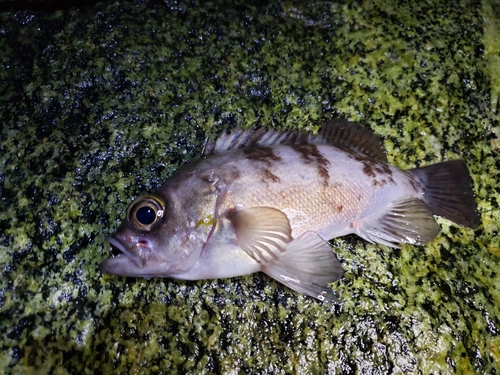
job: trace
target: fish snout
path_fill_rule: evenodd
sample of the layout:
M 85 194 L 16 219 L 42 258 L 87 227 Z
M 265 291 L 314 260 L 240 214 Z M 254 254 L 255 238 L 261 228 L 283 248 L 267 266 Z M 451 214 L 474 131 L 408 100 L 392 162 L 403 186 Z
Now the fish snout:
M 113 257 L 109 259 L 115 259 L 121 257 L 126 256 L 129 260 L 133 262 L 135 266 L 142 269 L 150 258 L 152 252 L 150 247 L 148 241 L 144 239 L 137 239 L 129 244 L 127 241 L 117 238 L 113 235 L 106 238 L 106 241 L 110 243 Z

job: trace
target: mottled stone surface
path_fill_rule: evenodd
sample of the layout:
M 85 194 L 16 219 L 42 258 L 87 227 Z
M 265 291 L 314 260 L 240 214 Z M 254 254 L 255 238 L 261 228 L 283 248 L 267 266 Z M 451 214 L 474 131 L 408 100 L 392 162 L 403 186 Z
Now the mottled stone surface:
M 47 12 L 11 11 L 0 14 L 0 373 L 28 374 L 155 373 L 307 373 L 370 374 L 393 373 L 500 373 L 500 225 L 499 54 L 500 6 L 495 2 L 404 1 L 280 3 L 246 5 L 222 1 L 200 4 L 178 1 L 117 1 Z M 344 303 L 330 306 L 296 294 L 261 274 L 225 280 L 189 282 L 165 279 L 143 280 L 102 276 L 96 266 L 110 254 L 105 240 L 134 196 L 157 188 L 177 167 L 199 157 L 205 138 L 236 124 L 317 130 L 324 120 L 343 116 L 371 128 L 383 136 L 391 163 L 405 169 L 463 157 L 470 167 L 483 224 L 475 232 L 438 218 L 442 231 L 434 241 L 423 247 L 405 246 L 400 250 L 368 244 L 353 235 L 331 241 L 347 273 L 334 286 Z

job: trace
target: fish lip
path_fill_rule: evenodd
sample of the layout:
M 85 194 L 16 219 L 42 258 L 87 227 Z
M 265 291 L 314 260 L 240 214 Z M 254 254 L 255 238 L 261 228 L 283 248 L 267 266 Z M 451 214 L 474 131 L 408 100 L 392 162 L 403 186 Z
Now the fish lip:
M 117 250 L 121 253 L 117 255 L 116 256 L 122 255 L 120 254 L 125 254 L 128 252 L 125 246 L 118 240 L 111 236 L 109 236 L 104 239 L 111 245 L 112 249 Z M 113 255 L 114 257 L 116 255 L 114 253 Z
M 111 260 L 122 256 L 126 256 L 139 268 L 143 268 L 147 261 L 151 252 L 149 248 L 146 247 L 139 243 L 135 245 L 130 248 L 126 246 L 123 242 L 116 238 L 112 236 L 107 236 L 106 241 L 111 244 L 112 252 L 112 258 L 108 258 Z M 119 251 L 119 254 L 115 255 L 112 250 Z

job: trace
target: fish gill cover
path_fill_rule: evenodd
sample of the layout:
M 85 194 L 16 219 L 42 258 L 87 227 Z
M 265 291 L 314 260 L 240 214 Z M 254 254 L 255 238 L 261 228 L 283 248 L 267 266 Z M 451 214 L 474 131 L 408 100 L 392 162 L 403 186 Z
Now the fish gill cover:
M 500 365 L 499 190 L 498 80 L 492 69 L 499 50 L 494 42 L 499 16 L 488 2 L 312 2 L 307 5 L 296 2 L 245 3 L 241 2 L 119 1 L 44 12 L 11 9 L 0 13 L 0 230 L 0 372 L 5 373 L 319 373 L 498 373 Z M 111 232 L 133 197 L 155 189 L 181 165 L 200 157 L 206 137 L 237 125 L 318 130 L 323 122 L 335 116 L 357 121 L 383 137 L 390 163 L 404 169 L 461 157 L 468 163 L 483 224 L 475 232 L 438 218 L 442 233 L 427 246 L 405 246 L 400 250 L 371 245 L 351 235 L 331 241 L 346 273 L 335 285 L 343 304 L 326 305 L 291 291 L 261 274 L 225 280 L 183 281 L 166 279 L 142 280 L 101 276 L 96 266 L 111 253 L 105 237 Z

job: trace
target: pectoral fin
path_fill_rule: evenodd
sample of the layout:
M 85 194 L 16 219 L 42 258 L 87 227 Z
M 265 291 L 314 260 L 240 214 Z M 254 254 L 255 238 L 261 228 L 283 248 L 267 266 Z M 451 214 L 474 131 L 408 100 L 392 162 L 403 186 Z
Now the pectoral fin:
M 328 287 L 328 283 L 338 280 L 344 273 L 339 261 L 333 253 L 329 244 L 316 233 L 309 231 L 292 240 L 290 224 L 285 214 L 277 209 L 265 207 L 254 207 L 231 213 L 227 217 L 235 228 L 238 245 L 261 265 L 261 270 L 270 276 L 294 290 L 321 300 L 336 300 L 335 296 L 332 290 Z
M 266 207 L 252 207 L 240 211 L 236 211 L 227 215 L 227 217 L 234 226 L 236 233 L 238 245 L 258 262 L 265 264 L 270 261 L 278 258 L 280 253 L 284 251 L 287 243 L 291 241 L 291 229 L 288 219 L 284 213 L 277 209 Z
M 339 261 L 333 252 L 329 244 L 316 233 L 307 231 L 289 243 L 284 252 L 280 253 L 279 258 L 263 267 L 262 271 L 296 291 L 311 296 L 320 300 L 326 300 L 330 301 L 337 300 L 336 296 L 328 285 L 342 277 L 344 272 Z

